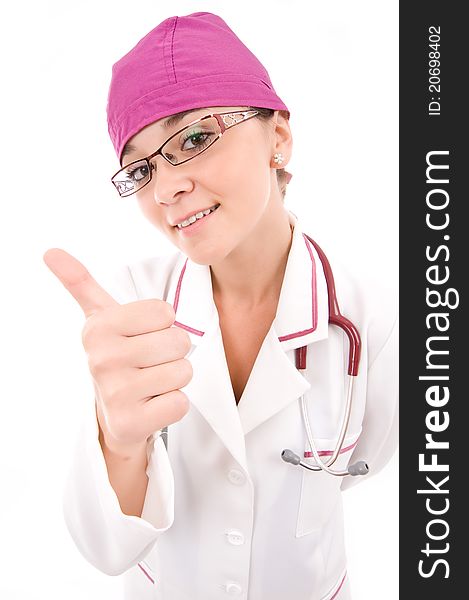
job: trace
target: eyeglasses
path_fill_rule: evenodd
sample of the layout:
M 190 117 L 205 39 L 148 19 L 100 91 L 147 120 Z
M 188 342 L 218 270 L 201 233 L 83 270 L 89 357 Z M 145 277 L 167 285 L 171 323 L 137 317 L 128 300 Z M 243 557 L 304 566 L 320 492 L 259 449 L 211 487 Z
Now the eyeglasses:
M 128 164 L 112 176 L 111 180 L 121 197 L 127 197 L 139 191 L 152 180 L 152 170 L 156 171 L 156 165 L 149 161 L 153 158 L 160 155 L 173 166 L 182 164 L 203 153 L 219 139 L 228 129 L 257 115 L 259 111 L 248 110 L 222 113 L 211 113 L 195 120 L 175 133 L 167 140 L 152 154 L 144 158 L 136 160 Z

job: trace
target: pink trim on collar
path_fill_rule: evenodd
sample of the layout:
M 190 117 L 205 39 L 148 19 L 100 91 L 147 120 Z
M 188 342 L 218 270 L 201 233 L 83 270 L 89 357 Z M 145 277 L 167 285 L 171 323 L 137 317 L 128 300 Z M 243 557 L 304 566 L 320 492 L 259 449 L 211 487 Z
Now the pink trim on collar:
M 177 312 L 177 308 L 179 303 L 179 299 L 182 281 L 183 276 L 185 272 L 188 260 L 186 257 L 186 260 L 181 271 L 178 282 L 177 286 L 174 300 L 173 305 L 174 311 Z
M 302 234 L 311 259 L 312 265 L 312 275 L 311 279 L 312 295 L 312 324 L 311 328 L 283 336 L 279 336 L 279 341 L 284 341 L 299 337 L 306 335 L 315 331 L 317 327 L 318 317 L 317 292 L 316 271 L 316 266 L 313 254 L 309 242 L 304 234 Z
M 205 335 L 204 334 L 202 331 L 192 328 L 177 321 L 174 321 L 174 325 L 186 330 L 191 333 L 201 336 Z
M 315 331 L 317 327 L 318 317 L 317 292 L 316 269 L 316 265 L 309 241 L 303 233 L 302 235 L 311 259 L 312 267 L 311 285 L 312 291 L 312 324 L 311 328 L 306 329 L 282 336 L 278 338 L 281 342 L 306 335 Z M 187 258 L 181 270 L 177 284 L 173 306 L 175 313 L 177 313 L 182 284 L 182 280 L 184 276 L 188 260 Z M 203 336 L 205 332 L 195 329 L 176 320 L 174 324 L 196 335 Z
M 181 271 L 178 282 L 174 299 L 173 306 L 175 313 L 177 312 L 177 307 L 178 307 L 182 281 L 186 268 L 188 259 L 186 257 L 186 260 Z M 204 335 L 204 332 L 183 324 L 176 320 L 173 323 L 177 326 L 197 335 L 202 336 Z

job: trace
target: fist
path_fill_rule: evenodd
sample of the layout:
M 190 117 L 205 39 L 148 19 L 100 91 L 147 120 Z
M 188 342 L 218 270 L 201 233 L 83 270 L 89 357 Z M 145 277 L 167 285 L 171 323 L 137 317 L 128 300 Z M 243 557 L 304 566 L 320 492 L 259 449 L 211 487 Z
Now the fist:
M 189 409 L 189 399 L 180 389 L 189 383 L 192 377 L 191 363 L 184 357 L 189 352 L 191 345 L 187 332 L 174 326 L 175 314 L 171 304 L 159 299 L 148 299 L 121 305 L 97 283 L 82 263 L 62 249 L 52 248 L 45 252 L 42 259 L 81 307 L 86 319 L 82 332 L 82 342 L 88 358 L 88 365 L 96 393 L 96 412 L 106 445 L 115 452 L 128 451 L 143 445 L 151 434 L 181 419 Z

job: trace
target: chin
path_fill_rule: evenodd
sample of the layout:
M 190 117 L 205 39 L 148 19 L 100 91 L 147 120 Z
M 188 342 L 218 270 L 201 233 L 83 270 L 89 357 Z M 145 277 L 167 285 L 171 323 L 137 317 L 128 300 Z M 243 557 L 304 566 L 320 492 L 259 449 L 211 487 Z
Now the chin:
M 179 247 L 180 250 L 193 262 L 200 265 L 210 266 L 222 261 L 225 257 L 227 253 L 225 248 L 220 245 L 214 245 L 212 244 L 208 247 L 203 248 L 201 243 L 198 247 L 187 249 Z
M 193 262 L 197 264 L 202 265 L 209 266 L 219 261 L 221 257 L 218 255 L 216 256 L 212 253 L 198 253 L 194 252 L 188 253 L 183 250 L 181 251 Z

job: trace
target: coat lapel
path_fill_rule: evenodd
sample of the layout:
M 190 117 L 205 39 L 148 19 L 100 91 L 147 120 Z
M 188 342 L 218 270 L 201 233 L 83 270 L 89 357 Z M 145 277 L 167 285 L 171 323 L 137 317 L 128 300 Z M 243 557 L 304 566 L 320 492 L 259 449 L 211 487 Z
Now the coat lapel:
M 210 266 L 196 264 L 183 256 L 176 267 L 168 296 L 168 302 L 172 297 L 176 315 L 175 325 L 187 330 L 193 345 L 189 358 L 193 367 L 193 378 L 184 390 L 192 403 L 203 416 L 241 465 L 246 466 L 244 436 L 249 432 L 297 399 L 310 388 L 310 382 L 296 369 L 294 352 L 289 351 L 321 340 L 328 337 L 328 314 L 327 287 L 321 263 L 314 248 L 303 234 L 295 216 L 289 212 L 289 219 L 294 228 L 292 242 L 281 290 L 276 316 L 260 350 L 238 406 L 235 401 L 224 350 L 216 306 L 213 299 Z
M 193 405 L 205 419 L 237 461 L 247 470 L 243 429 L 235 400 L 227 363 L 226 361 L 222 337 L 217 313 L 207 328 L 204 334 L 189 356 L 193 369 L 193 377 L 184 390 Z
M 262 345 L 245 388 L 238 406 L 238 411 L 241 422 L 242 429 L 245 435 L 297 399 L 310 388 L 309 382 L 296 368 L 295 364 L 283 349 L 273 324 Z

